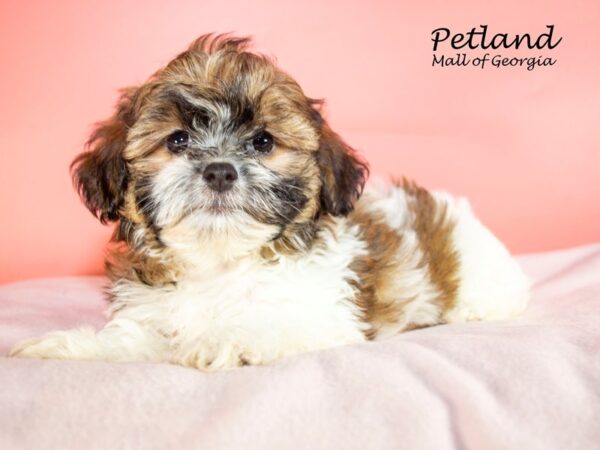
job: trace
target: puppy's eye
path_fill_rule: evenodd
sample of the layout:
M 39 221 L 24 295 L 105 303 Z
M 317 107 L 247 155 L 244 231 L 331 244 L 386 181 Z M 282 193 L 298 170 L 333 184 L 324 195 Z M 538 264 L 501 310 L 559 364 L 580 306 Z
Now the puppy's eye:
M 262 153 L 266 153 L 272 150 L 274 144 L 273 141 L 273 137 L 267 131 L 263 131 L 253 138 L 252 142 L 252 146 L 255 151 Z
M 182 130 L 178 130 L 167 137 L 166 143 L 167 147 L 171 152 L 176 153 L 180 153 L 187 149 L 189 144 L 189 134 Z

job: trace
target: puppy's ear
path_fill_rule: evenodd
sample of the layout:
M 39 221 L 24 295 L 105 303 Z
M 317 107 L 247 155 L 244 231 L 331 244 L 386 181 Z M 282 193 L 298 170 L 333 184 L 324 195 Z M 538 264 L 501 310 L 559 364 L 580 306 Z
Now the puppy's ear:
M 117 111 L 109 120 L 99 123 L 86 144 L 87 151 L 77 156 L 71 165 L 73 180 L 77 190 L 88 209 L 104 224 L 110 221 L 115 221 L 119 219 L 119 209 L 122 205 L 128 181 L 128 171 L 126 163 L 123 157 L 123 152 L 127 144 L 127 132 L 135 119 L 134 109 L 135 87 L 124 90 L 117 106 Z
M 316 121 L 320 128 L 320 144 L 317 153 L 317 161 L 319 166 L 322 183 L 321 194 L 321 208 L 332 215 L 337 216 L 347 216 L 353 209 L 354 203 L 361 195 L 369 172 L 368 165 L 357 157 L 355 151 L 336 134 L 323 119 L 316 110 Z

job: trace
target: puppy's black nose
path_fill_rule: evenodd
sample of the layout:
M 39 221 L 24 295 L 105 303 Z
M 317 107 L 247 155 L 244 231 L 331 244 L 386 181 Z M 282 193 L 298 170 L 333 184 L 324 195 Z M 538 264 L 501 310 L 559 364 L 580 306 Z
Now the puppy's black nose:
M 232 188 L 234 183 L 238 179 L 238 175 L 232 164 L 224 162 L 218 162 L 207 165 L 203 172 L 202 176 L 210 188 L 218 192 L 224 192 Z

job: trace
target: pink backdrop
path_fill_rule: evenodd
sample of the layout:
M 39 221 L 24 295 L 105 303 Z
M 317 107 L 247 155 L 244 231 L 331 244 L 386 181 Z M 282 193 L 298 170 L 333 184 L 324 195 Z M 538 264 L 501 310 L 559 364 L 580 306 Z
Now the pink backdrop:
M 516 252 L 551 249 L 600 240 L 600 139 L 600 33 L 600 4 L 597 0 L 547 1 L 497 1 L 495 5 L 479 1 L 421 1 L 417 7 L 400 1 L 309 0 L 286 2 L 280 0 L 178 1 L 50 1 L 3 2 L 0 7 L 0 282 L 31 277 L 99 273 L 109 229 L 96 222 L 75 196 L 68 173 L 68 164 L 80 150 L 94 122 L 109 115 L 119 87 L 140 82 L 185 47 L 197 35 L 210 31 L 229 31 L 255 36 L 256 47 L 277 57 L 281 65 L 298 79 L 309 96 L 327 98 L 329 118 L 334 127 L 370 160 L 374 175 L 408 175 L 430 188 L 441 188 L 469 197 L 483 220 Z M 546 24 L 554 24 L 563 41 L 550 55 L 559 59 L 556 66 L 528 71 L 521 68 L 432 68 L 431 30 L 440 26 L 463 32 L 484 22 L 495 32 L 543 32 Z M 519 55 L 536 56 L 548 51 L 519 51 Z

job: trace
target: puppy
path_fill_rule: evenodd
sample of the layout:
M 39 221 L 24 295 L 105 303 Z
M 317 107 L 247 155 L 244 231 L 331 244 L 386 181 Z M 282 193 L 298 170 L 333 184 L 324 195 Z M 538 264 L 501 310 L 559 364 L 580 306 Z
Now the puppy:
M 114 243 L 106 264 L 111 283 L 108 289 L 110 322 L 99 332 L 86 328 L 56 332 L 17 345 L 10 354 L 20 357 L 88 360 L 168 362 L 205 370 L 225 369 L 248 364 L 264 364 L 287 355 L 384 338 L 406 330 L 445 323 L 510 318 L 524 309 L 528 298 L 528 282 L 509 252 L 475 217 L 466 200 L 428 191 L 409 181 L 398 182 L 384 192 L 362 192 L 368 172 L 365 162 L 331 129 L 321 115 L 318 101 L 306 97 L 298 84 L 266 57 L 248 52 L 248 39 L 206 34 L 140 86 L 124 90 L 113 117 L 99 125 L 89 140 L 88 150 L 73 161 L 74 180 L 84 202 L 102 223 L 115 222 Z

